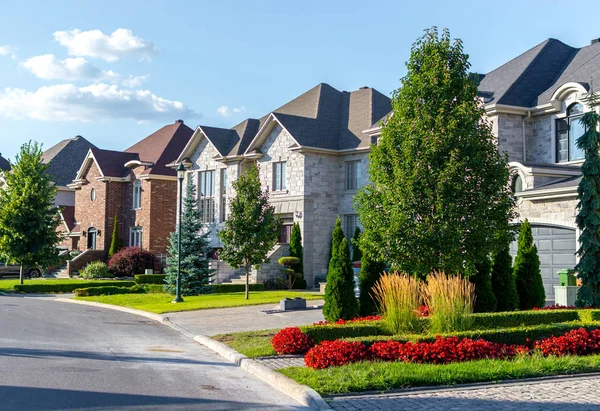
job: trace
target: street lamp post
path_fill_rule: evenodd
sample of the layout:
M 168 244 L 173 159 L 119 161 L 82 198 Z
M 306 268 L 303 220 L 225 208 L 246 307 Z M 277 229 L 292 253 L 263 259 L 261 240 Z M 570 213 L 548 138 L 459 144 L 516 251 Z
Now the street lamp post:
M 180 163 L 177 169 L 178 179 L 179 184 L 178 201 L 178 225 L 177 229 L 178 243 L 177 269 L 176 288 L 176 295 L 172 303 L 178 303 L 184 301 L 181 295 L 181 236 L 182 214 L 182 200 L 183 194 L 182 194 L 185 169 L 183 163 Z

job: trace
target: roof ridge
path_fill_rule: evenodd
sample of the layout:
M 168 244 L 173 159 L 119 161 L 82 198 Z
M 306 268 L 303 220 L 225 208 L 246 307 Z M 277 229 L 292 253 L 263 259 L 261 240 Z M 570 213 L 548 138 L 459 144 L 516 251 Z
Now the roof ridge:
M 526 54 L 542 44 L 547 43 L 541 48 L 543 49 L 551 40 L 560 41 L 558 40 L 550 38 L 549 38 L 537 44 L 523 52 L 519 54 L 510 60 L 497 67 L 493 70 L 489 72 L 484 74 L 484 76 L 488 76 L 504 67 L 505 66 L 518 59 L 525 54 Z

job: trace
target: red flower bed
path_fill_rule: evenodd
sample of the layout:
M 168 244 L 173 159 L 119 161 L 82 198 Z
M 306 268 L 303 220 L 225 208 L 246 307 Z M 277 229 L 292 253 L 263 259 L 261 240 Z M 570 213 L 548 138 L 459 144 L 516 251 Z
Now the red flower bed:
M 359 342 L 351 342 L 339 340 L 333 341 L 324 341 L 310 349 L 305 356 L 305 365 L 314 369 L 321 369 L 334 366 L 338 366 L 360 361 L 368 358 L 368 351 L 365 345 Z
M 358 317 L 351 320 L 345 320 L 341 319 L 336 321 L 332 323 L 327 321 L 321 321 L 313 323 L 313 325 L 332 325 L 330 324 L 339 325 L 344 325 L 346 324 L 367 321 L 375 321 L 380 320 L 383 318 L 381 316 L 377 315 L 372 315 L 374 316 L 370 316 Z
M 553 336 L 540 341 L 535 341 L 535 348 L 540 350 L 544 356 L 553 355 L 561 356 L 569 354 L 574 355 L 586 355 L 600 353 L 600 330 L 593 330 L 589 332 L 582 328 L 568 332 L 562 336 Z
M 281 330 L 271 339 L 271 345 L 278 354 L 301 354 L 306 352 L 314 345 L 314 341 L 309 336 L 305 334 L 297 327 L 289 327 Z
M 419 309 L 419 315 L 422 317 L 426 317 L 430 315 L 429 307 L 425 305 L 422 305 Z

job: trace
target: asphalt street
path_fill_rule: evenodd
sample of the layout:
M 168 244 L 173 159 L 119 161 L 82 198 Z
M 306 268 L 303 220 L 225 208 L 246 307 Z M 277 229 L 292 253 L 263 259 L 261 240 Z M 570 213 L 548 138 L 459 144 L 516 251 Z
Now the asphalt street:
M 0 296 L 0 410 L 238 410 L 242 409 L 263 410 L 305 410 L 293 400 L 210 351 L 168 327 L 144 318 L 116 311 L 73 304 L 59 303 L 43 297 Z M 211 315 L 208 310 L 198 315 Z

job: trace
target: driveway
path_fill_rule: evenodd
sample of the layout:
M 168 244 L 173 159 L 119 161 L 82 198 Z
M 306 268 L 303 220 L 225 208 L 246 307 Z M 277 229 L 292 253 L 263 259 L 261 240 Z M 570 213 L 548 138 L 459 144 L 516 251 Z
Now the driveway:
M 80 305 L 59 303 L 47 298 L 34 298 L 19 296 L 0 296 L 0 409 L 7 410 L 233 410 L 243 409 L 264 410 L 288 410 L 305 409 L 283 394 L 172 329 L 147 319 L 116 311 Z

